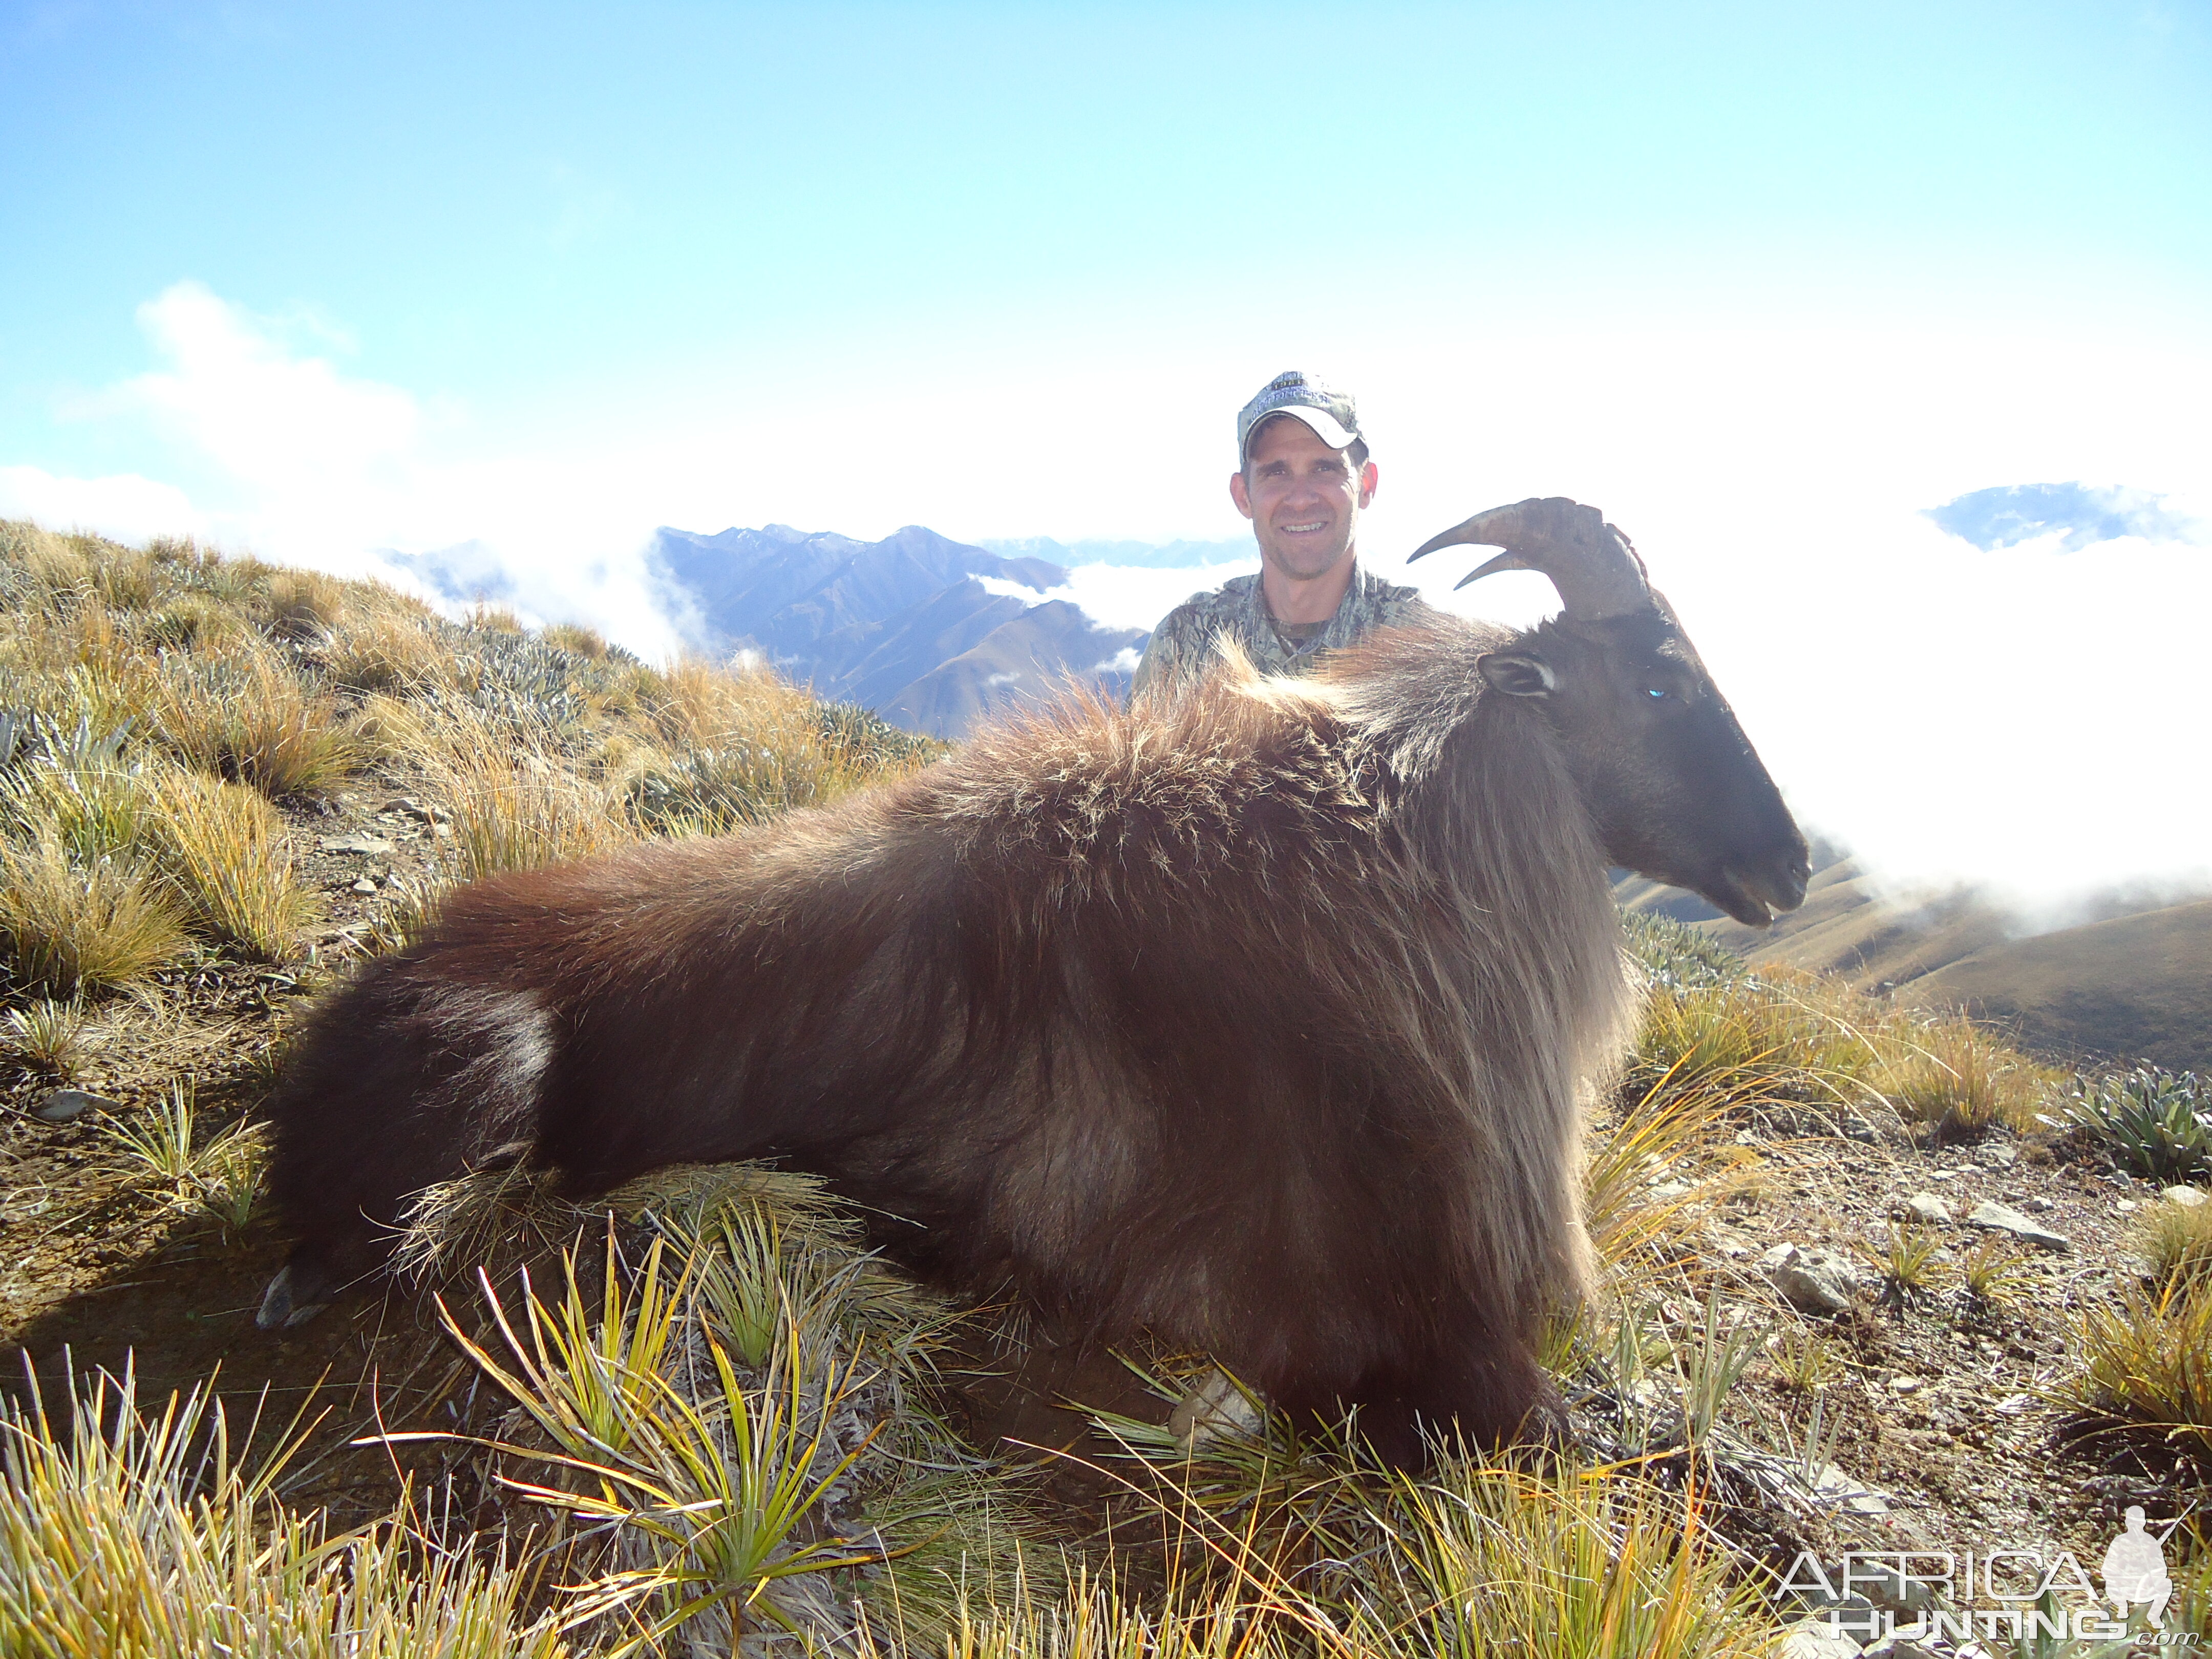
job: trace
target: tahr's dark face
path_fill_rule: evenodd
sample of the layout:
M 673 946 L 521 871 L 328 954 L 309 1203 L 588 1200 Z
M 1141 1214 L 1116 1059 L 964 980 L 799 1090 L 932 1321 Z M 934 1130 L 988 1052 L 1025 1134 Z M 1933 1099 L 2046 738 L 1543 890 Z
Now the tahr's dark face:
M 1478 666 L 1493 691 L 1539 700 L 1569 750 L 1584 803 L 1598 824 L 1608 859 L 1651 878 L 1697 891 L 1740 921 L 1761 927 L 1802 903 L 1810 868 L 1808 846 L 1759 759 L 1663 598 L 1656 594 L 1650 611 L 1592 622 L 1562 619 L 1545 624 L 1507 650 L 1482 657 Z

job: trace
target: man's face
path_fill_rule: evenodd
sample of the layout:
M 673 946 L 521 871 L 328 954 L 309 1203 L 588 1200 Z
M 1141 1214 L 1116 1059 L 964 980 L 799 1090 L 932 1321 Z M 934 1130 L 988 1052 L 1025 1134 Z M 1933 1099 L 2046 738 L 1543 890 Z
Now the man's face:
M 1372 500 L 1377 473 L 1373 462 L 1354 471 L 1347 452 L 1330 448 L 1302 419 L 1278 416 L 1265 422 L 1252 436 L 1248 468 L 1231 477 L 1231 494 L 1239 510 L 1253 520 L 1264 562 L 1286 576 L 1304 581 L 1328 574 L 1353 548 L 1358 513 Z

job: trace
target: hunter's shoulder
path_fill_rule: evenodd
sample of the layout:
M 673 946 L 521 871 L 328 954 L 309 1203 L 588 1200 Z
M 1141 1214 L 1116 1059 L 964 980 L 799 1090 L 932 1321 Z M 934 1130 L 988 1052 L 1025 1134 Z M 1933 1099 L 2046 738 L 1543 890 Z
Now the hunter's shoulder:
M 1194 592 L 1164 618 L 1156 631 L 1184 630 L 1214 624 L 1225 618 L 1242 616 L 1251 611 L 1253 590 L 1259 579 L 1256 573 L 1230 579 L 1218 587 Z

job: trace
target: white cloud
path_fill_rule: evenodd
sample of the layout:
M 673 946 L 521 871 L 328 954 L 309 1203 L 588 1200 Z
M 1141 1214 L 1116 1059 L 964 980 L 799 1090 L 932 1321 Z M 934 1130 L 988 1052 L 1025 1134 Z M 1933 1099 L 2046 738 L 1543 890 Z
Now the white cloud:
M 1091 563 L 1070 569 L 1066 586 L 1054 594 L 1069 599 L 1104 628 L 1150 629 L 1165 615 L 1196 592 L 1216 587 L 1229 578 L 1258 569 L 1256 555 L 1250 562 L 1176 570 Z
M 269 322 L 252 318 L 195 283 L 179 283 L 138 309 L 140 325 L 168 368 L 134 378 L 107 396 L 112 407 L 143 413 L 239 481 L 278 498 L 307 496 L 340 510 L 365 490 L 404 486 L 422 421 L 415 398 L 398 388 L 343 377 L 327 359 L 292 356 Z
M 0 517 L 31 520 L 57 530 L 81 530 L 135 544 L 159 535 L 204 536 L 210 525 L 181 489 L 132 474 L 92 478 L 60 477 L 34 466 L 0 466 Z

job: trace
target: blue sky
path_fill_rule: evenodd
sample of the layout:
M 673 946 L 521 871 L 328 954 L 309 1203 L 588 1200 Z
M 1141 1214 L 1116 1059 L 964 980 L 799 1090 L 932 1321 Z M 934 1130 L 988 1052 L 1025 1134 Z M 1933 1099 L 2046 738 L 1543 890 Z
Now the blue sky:
M 16 4 L 0 18 L 0 510 L 138 536 L 173 528 L 333 568 L 363 568 L 375 549 L 481 540 L 536 574 L 545 599 L 650 646 L 666 637 L 635 577 L 650 527 L 784 521 L 870 536 L 917 520 L 957 536 L 1220 538 L 1241 528 L 1224 497 L 1234 407 L 1278 369 L 1310 367 L 1359 392 L 1385 481 L 1363 546 L 1377 564 L 1492 501 L 1557 491 L 1601 502 L 1638 538 L 1723 671 L 1748 676 L 1777 728 L 1817 729 L 1820 690 L 1886 653 L 1859 717 L 2002 719 L 2062 630 L 2141 615 L 2142 582 L 2211 603 L 2201 550 L 2114 543 L 2098 565 L 2050 545 L 1954 551 L 1921 511 L 1979 489 L 2068 481 L 2161 496 L 2183 523 L 2212 517 L 2212 10 L 2204 4 L 1267 6 L 336 7 Z M 1954 592 L 2005 623 L 1938 674 L 1898 597 Z M 1814 686 L 1801 628 L 1776 647 L 1774 616 L 1836 620 Z M 2074 842 L 2024 847 L 2021 872 L 2103 855 L 2086 820 Z M 1878 823 L 1839 786 L 1826 810 L 1909 839 L 1912 789 Z

